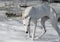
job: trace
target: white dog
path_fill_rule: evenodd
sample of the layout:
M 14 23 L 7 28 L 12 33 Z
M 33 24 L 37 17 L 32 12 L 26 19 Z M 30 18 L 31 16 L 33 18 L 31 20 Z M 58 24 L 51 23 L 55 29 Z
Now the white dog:
M 57 32 L 60 37 L 60 31 L 57 25 L 57 21 L 56 14 L 55 10 L 49 6 L 45 4 L 41 4 L 43 5 L 37 7 L 33 7 L 31 6 L 26 8 L 21 17 L 22 20 L 26 19 L 27 17 L 28 19 L 25 23 L 23 20 L 23 25 L 24 24 L 26 29 L 26 33 L 29 33 L 29 37 L 30 35 L 30 22 L 32 21 L 34 23 L 35 27 L 33 30 L 32 39 L 36 38 L 35 37 L 35 33 L 37 24 L 37 20 L 41 18 L 41 23 L 44 29 L 44 33 L 43 34 L 46 32 L 45 23 L 46 20 L 49 19 L 51 20 L 51 23 L 54 28 Z

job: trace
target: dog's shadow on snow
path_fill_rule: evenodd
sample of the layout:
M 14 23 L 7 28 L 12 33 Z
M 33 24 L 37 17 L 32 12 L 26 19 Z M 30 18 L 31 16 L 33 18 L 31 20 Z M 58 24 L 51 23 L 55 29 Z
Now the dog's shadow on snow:
M 40 38 L 40 36 L 37 40 L 36 38 L 35 41 L 46 41 L 57 42 L 58 38 L 58 36 L 51 34 L 46 34 L 48 35 L 44 35 L 44 36 Z

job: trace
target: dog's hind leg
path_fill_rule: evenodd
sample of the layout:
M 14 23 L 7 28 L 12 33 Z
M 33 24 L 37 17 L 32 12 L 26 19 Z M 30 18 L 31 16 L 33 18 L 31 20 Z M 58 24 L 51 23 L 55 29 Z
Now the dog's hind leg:
M 51 23 L 54 28 L 57 32 L 59 36 L 59 41 L 60 39 L 60 31 L 58 26 L 57 21 L 56 13 L 52 12 L 52 14 L 50 14 L 50 17 Z
M 45 22 L 50 18 L 46 16 L 45 16 L 41 18 L 41 24 L 44 30 L 44 32 L 39 36 L 42 37 L 46 32 Z

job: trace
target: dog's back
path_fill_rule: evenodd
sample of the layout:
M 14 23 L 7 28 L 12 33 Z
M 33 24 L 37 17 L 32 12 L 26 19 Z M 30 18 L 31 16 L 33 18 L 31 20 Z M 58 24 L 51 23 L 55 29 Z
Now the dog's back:
M 33 7 L 31 6 L 26 8 L 23 15 L 26 16 L 30 16 L 32 18 L 36 18 L 34 19 L 40 18 L 44 16 L 48 16 L 50 13 L 50 7 L 48 6 L 42 5 L 38 7 Z

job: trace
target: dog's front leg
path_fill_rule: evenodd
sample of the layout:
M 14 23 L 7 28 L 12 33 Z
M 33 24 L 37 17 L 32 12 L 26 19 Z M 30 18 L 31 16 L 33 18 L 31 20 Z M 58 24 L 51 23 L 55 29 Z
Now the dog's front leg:
M 36 28 L 37 24 L 37 20 L 34 20 L 34 26 L 35 26 L 33 30 L 32 39 L 33 41 L 35 37 Z

